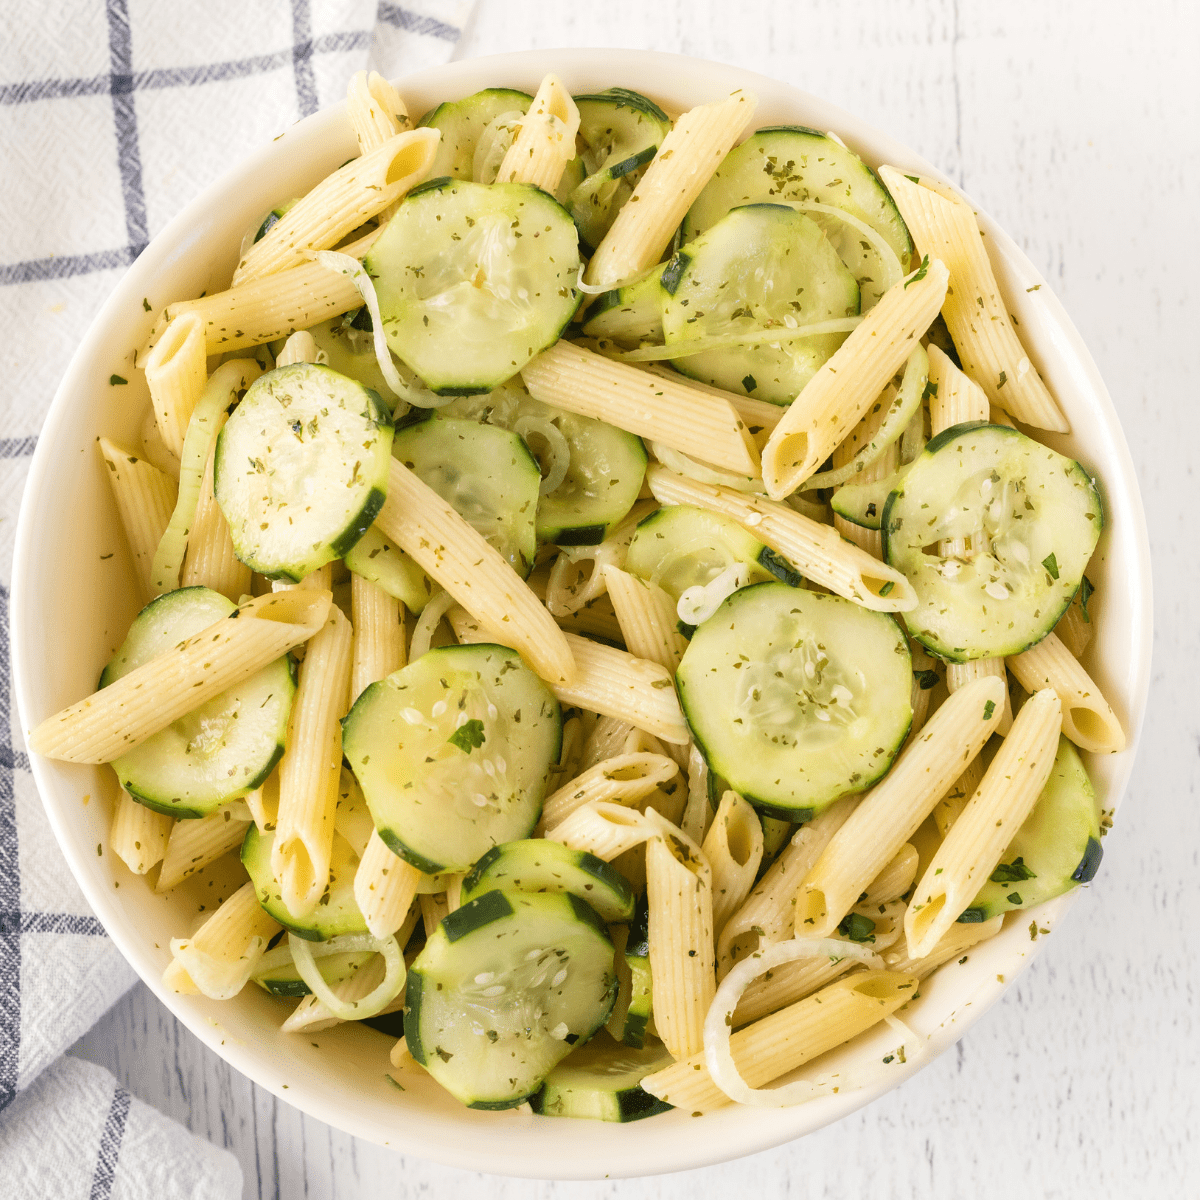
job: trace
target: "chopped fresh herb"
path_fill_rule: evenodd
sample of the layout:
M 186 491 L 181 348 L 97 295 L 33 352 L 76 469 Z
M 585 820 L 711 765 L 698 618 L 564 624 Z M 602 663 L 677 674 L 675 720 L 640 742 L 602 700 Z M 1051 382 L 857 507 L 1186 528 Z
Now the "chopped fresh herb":
M 929 380 L 926 384 L 922 397 L 923 402 L 931 398 L 936 398 L 938 394 L 938 383 Z
M 914 274 L 904 281 L 904 288 L 906 289 L 911 284 L 924 279 L 927 274 L 930 260 L 928 254 L 923 257 L 919 267 Z
M 888 580 L 880 589 L 878 593 L 880 598 L 886 597 L 894 588 L 894 581 Z
M 1019 906 L 1023 903 L 1020 894 L 1014 891 L 1007 896 L 1006 898 L 1009 903 Z
M 921 179 L 917 176 L 909 175 L 905 175 L 905 179 L 906 178 L 915 184 L 919 184 Z
M 985 720 L 990 720 L 992 717 L 995 710 L 995 702 L 990 700 L 985 703 L 983 718 Z
M 757 383 L 755 377 L 751 374 L 747 374 L 742 381 L 743 388 L 748 392 L 754 391 L 757 387 Z
M 858 943 L 875 942 L 874 931 L 876 927 L 875 922 L 869 918 L 860 914 L 851 912 L 838 926 L 838 932 L 851 941 Z
M 999 374 L 999 379 L 997 385 L 997 390 L 998 390 L 1004 387 L 1007 381 L 1007 376 L 1005 371 L 1001 370 Z
M 116 374 L 112 374 L 109 381 L 111 386 L 124 385 L 128 383 L 127 379 Z
M 1036 874 L 1024 863 L 1022 857 L 1017 857 L 1011 864 L 1000 863 L 989 877 L 992 882 L 1003 883 L 1019 882 L 1037 877 Z
M 144 311 L 148 312 L 152 311 L 152 307 L 147 297 L 143 297 L 142 303 Z
M 1052 551 L 1042 562 L 1043 565 L 1052 579 L 1057 580 L 1059 577 L 1059 570 L 1055 555 Z
M 1090 623 L 1090 615 L 1088 611 L 1088 606 L 1090 599 L 1094 592 L 1094 586 L 1085 574 L 1082 578 L 1079 593 L 1081 611 L 1085 623 Z
M 914 672 L 914 676 L 919 684 L 920 690 L 929 690 L 936 686 L 940 678 L 937 672 L 931 669 Z
M 1036 284 L 1026 289 L 1027 293 L 1034 292 L 1040 290 L 1040 284 Z
M 471 719 L 466 722 L 453 733 L 447 740 L 465 753 L 469 753 L 473 749 L 482 746 L 485 741 L 484 723 L 480 719 Z

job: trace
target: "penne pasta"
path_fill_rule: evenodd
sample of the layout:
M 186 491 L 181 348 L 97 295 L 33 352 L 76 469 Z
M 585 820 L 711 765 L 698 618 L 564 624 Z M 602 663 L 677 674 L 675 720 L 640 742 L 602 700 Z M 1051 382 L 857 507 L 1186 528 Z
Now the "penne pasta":
M 1035 646 L 1005 661 L 1022 687 L 1031 693 L 1043 688 L 1052 688 L 1060 698 L 1062 709 L 1062 733 L 1082 749 L 1102 753 L 1115 753 L 1125 749 L 1125 734 L 1113 710 L 1091 677 L 1055 633 L 1051 632 Z
M 678 618 L 675 605 L 663 589 L 640 579 L 611 564 L 603 568 L 608 594 L 612 601 L 627 650 L 634 656 L 658 663 L 674 675 L 688 644 L 678 629 Z
M 134 874 L 144 875 L 163 859 L 174 822 L 172 817 L 149 808 L 136 800 L 127 792 L 122 790 L 117 801 L 110 833 L 110 847 Z
M 983 764 L 980 757 L 976 757 L 967 766 L 949 790 L 934 808 L 933 819 L 941 838 L 945 838 L 953 824 L 977 789 L 983 777 Z
M 757 96 L 740 90 L 723 100 L 689 109 L 676 120 L 628 202 L 622 208 L 590 261 L 585 278 L 587 284 L 610 289 L 658 262 L 688 209 L 746 128 L 757 106 Z
M 404 550 L 473 617 L 501 643 L 515 648 L 550 685 L 571 680 L 577 672 L 569 642 L 549 613 L 505 559 L 444 500 L 399 461 L 391 461 L 388 497 L 375 522 L 388 538 Z
M 923 335 L 941 308 L 950 276 L 944 264 L 936 258 L 912 276 L 892 286 L 809 381 L 795 401 L 787 408 L 768 440 L 762 454 L 762 477 L 771 498 L 780 499 L 803 486 L 867 411 L 881 391 L 912 352 L 914 340 Z
M 317 359 L 317 346 L 312 334 L 305 330 L 300 330 L 290 335 L 281 349 L 276 359 L 276 368 L 302 363 L 315 363 Z
M 944 260 L 953 279 L 942 312 L 967 374 L 981 385 L 990 401 L 1027 425 L 1068 433 L 1069 425 L 1017 337 L 987 253 L 975 215 L 965 201 L 947 196 L 948 189 L 933 190 L 890 166 L 882 166 L 879 171 L 911 233 L 919 253 Z
M 148 739 L 155 733 L 313 636 L 325 623 L 331 602 L 329 593 L 296 593 L 267 595 L 250 601 L 222 620 L 125 675 L 97 693 L 45 719 L 28 736 L 28 744 L 34 753 L 73 762 L 109 762 Z
M 371 934 L 378 938 L 385 938 L 400 929 L 413 906 L 421 876 L 419 871 L 393 853 L 374 830 L 355 874 L 354 887 L 355 899 Z
M 787 560 L 801 574 L 838 595 L 853 600 L 874 611 L 901 612 L 917 607 L 916 593 L 903 574 L 871 557 L 867 552 L 841 539 L 834 527 L 821 524 L 778 502 L 676 475 L 655 463 L 647 467 L 647 480 L 656 498 L 663 504 L 691 504 L 730 517 Z
M 763 839 L 761 823 L 753 807 L 736 792 L 726 791 L 705 837 L 702 848 L 712 870 L 712 900 L 714 936 L 718 936 L 729 917 L 740 908 L 753 885 L 763 854 Z
M 406 664 L 402 603 L 375 584 L 351 572 L 351 596 L 353 635 L 353 655 L 350 696 L 351 705 L 367 686 L 386 677 Z
M 170 833 L 155 889 L 159 894 L 171 890 L 193 874 L 240 846 L 251 821 L 236 814 L 240 806 L 234 803 L 202 818 L 176 821 Z
M 835 981 L 821 991 L 732 1034 L 729 1047 L 739 1075 L 751 1088 L 760 1088 L 875 1025 L 912 997 L 916 978 L 896 972 L 867 971 Z M 643 1089 L 685 1111 L 705 1113 L 730 1103 L 730 1098 L 713 1083 L 702 1052 L 645 1077 L 641 1082 Z M 655 975 L 656 1000 L 658 981 Z
M 986 677 L 953 694 L 928 722 L 919 737 L 899 755 L 888 774 L 863 797 L 853 815 L 837 832 L 807 874 L 796 898 L 795 935 L 818 938 L 830 935 L 878 875 L 910 839 L 967 764 L 975 757 L 994 729 L 1004 689 L 998 680 Z
M 528 110 L 520 120 L 516 135 L 499 168 L 496 182 L 530 184 L 552 194 L 556 192 L 567 164 L 576 155 L 576 136 L 579 130 L 580 114 L 574 101 L 557 76 L 550 74 L 544 78 Z
M 166 448 L 176 459 L 182 456 L 184 438 L 192 412 L 205 386 L 207 375 L 206 363 L 207 353 L 205 335 L 200 318 L 194 313 L 184 312 L 168 322 L 160 338 L 145 360 L 145 370 L 156 426 Z
M 1062 705 L 1056 693 L 1048 688 L 1034 694 L 1021 708 L 1008 735 L 970 801 L 954 823 L 917 885 L 905 922 L 908 953 L 913 958 L 925 957 L 948 931 L 995 868 L 1006 846 L 1029 814 L 1048 779 L 1055 756 L 1062 725 Z
M 986 922 L 953 924 L 928 953 L 918 958 L 911 957 L 906 942 L 902 939 L 891 949 L 884 954 L 884 960 L 889 969 L 916 976 L 920 980 L 925 978 L 938 968 L 952 959 L 959 959 L 973 946 L 998 934 L 1003 926 L 1004 916 L 999 915 Z
M 99 444 L 123 529 L 132 555 L 135 573 L 142 599 L 150 599 L 154 594 L 151 584 L 154 555 L 176 504 L 178 488 L 175 480 L 148 461 L 126 451 L 102 436 Z
M 561 340 L 522 367 L 522 378 L 530 394 L 539 401 L 608 423 L 688 454 L 692 454 L 715 466 L 753 477 L 760 475 L 759 451 L 749 430 L 732 404 L 683 380 L 669 380 Z
M 603 802 L 633 806 L 656 791 L 660 785 L 673 777 L 678 769 L 674 761 L 660 754 L 648 753 L 624 754 L 602 761 L 581 774 L 546 798 L 542 811 L 542 827 L 548 829 L 555 828 L 576 810 L 586 805 Z
M 360 154 L 366 154 L 378 148 L 409 126 L 410 122 L 405 104 L 392 85 L 376 72 L 358 71 L 352 76 L 347 89 L 346 113 L 359 145 Z
M 400 132 L 378 147 L 349 162 L 325 178 L 291 208 L 244 255 L 233 275 L 234 288 L 299 265 L 309 252 L 330 248 L 393 203 L 426 177 L 440 141 L 440 132 L 427 127 Z

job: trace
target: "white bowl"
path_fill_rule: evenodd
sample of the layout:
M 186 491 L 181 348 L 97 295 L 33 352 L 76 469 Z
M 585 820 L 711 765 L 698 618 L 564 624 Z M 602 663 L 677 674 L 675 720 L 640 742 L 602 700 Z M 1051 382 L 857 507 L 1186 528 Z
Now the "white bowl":
M 106 843 L 115 782 L 110 769 L 70 765 L 33 757 L 33 771 L 59 842 L 96 915 L 138 973 L 185 1025 L 231 1065 L 288 1103 L 351 1134 L 461 1168 L 530 1177 L 573 1179 L 633 1176 L 701 1166 L 764 1150 L 819 1128 L 873 1100 L 887 1085 L 839 1094 L 788 1110 L 725 1108 L 698 1121 L 678 1111 L 625 1126 L 465 1110 L 423 1075 L 405 1076 L 403 1093 L 385 1079 L 390 1041 L 370 1029 L 347 1026 L 309 1038 L 279 1032 L 284 1005 L 251 986 L 233 1003 L 172 994 L 160 984 L 170 938 L 189 932 L 197 901 L 188 895 L 155 896 L 108 851 L 97 857 L 97 843 Z M 94 443 L 99 434 L 133 445 L 148 393 L 130 358 L 155 319 L 143 309 L 226 287 L 245 228 L 273 204 L 303 192 L 357 151 L 340 105 L 304 120 L 209 188 L 160 233 L 122 279 L 82 343 L 50 408 L 31 467 L 16 538 L 11 625 L 16 696 L 23 729 L 89 692 L 136 612 L 127 550 Z M 1102 483 L 1108 520 L 1089 574 L 1097 584 L 1097 636 L 1085 660 L 1130 735 L 1123 754 L 1089 757 L 1088 768 L 1106 809 L 1117 806 L 1131 771 L 1148 689 L 1152 606 L 1147 532 L 1134 472 L 1117 416 L 1090 355 L 1057 299 L 1013 241 L 981 212 L 994 264 L 1027 349 L 1071 421 L 1073 435 L 1044 439 L 1092 467 Z M 552 69 L 574 93 L 618 85 L 639 89 L 676 112 L 744 87 L 760 96 L 755 124 L 799 123 L 837 132 L 872 165 L 888 162 L 922 175 L 939 174 L 918 155 L 847 113 L 785 84 L 728 66 L 659 53 L 616 50 L 545 50 L 453 63 L 402 80 L 400 89 L 414 114 L 491 85 L 532 89 Z M 926 1063 L 963 1035 L 1046 944 L 1028 938 L 1028 915 L 1017 912 L 1000 935 L 971 952 L 968 963 L 935 974 L 906 1019 L 929 1036 Z M 1038 910 L 1039 923 L 1057 922 L 1079 893 L 1075 891 Z M 899 1082 L 922 1065 L 912 1061 L 893 1077 Z M 109 386 L 112 373 L 130 379 L 127 387 Z

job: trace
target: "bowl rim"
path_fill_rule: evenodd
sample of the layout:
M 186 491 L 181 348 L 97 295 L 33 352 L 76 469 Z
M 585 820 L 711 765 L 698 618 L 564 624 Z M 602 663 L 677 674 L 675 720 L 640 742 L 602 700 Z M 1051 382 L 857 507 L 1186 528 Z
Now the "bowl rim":
M 87 901 L 118 948 L 160 1000 L 196 1036 L 242 1074 L 300 1110 L 346 1132 L 457 1168 L 542 1179 L 592 1179 L 646 1175 L 706 1166 L 778 1146 L 848 1115 L 910 1077 L 961 1037 L 1045 947 L 1045 938 L 1013 955 L 1001 982 L 989 976 L 929 1037 L 929 1052 L 885 1082 L 786 1111 L 737 1109 L 738 1120 L 706 1121 L 703 1128 L 677 1124 L 669 1136 L 647 1138 L 634 1133 L 617 1140 L 629 1157 L 613 1162 L 613 1137 L 542 1137 L 535 1157 L 517 1131 L 529 1128 L 525 1118 L 512 1118 L 496 1138 L 459 1136 L 470 1128 L 465 1122 L 398 1111 L 392 1124 L 358 1118 L 318 1087 L 283 1083 L 267 1067 L 270 1050 L 231 1043 L 200 1001 L 165 990 L 156 964 L 114 894 L 68 836 L 66 804 L 45 760 L 30 754 L 31 769 L 55 836 Z M 169 263 L 203 214 L 238 185 L 259 175 L 276 155 L 309 138 L 334 139 L 345 101 L 300 120 L 273 143 L 259 148 L 203 190 L 169 222 L 119 280 L 77 348 L 50 405 L 29 470 L 15 536 L 10 617 L 14 696 L 22 729 L 31 728 L 31 630 L 38 617 L 26 594 L 39 567 L 35 537 L 35 498 L 54 480 L 55 450 L 72 416 L 72 396 L 87 394 L 89 368 L 114 332 L 128 325 L 119 318 Z M 486 56 L 444 64 L 399 78 L 400 90 L 440 89 L 448 97 L 460 82 L 490 77 L 489 86 L 513 86 L 511 79 L 539 78 L 549 69 L 566 78 L 599 70 L 646 84 L 661 78 L 664 91 L 688 85 L 681 75 L 703 73 L 705 90 L 717 97 L 723 88 L 743 87 L 774 97 L 798 112 L 819 112 L 823 124 L 860 149 L 867 141 L 885 148 L 888 160 L 950 183 L 945 175 L 902 143 L 849 112 L 783 82 L 728 64 L 663 52 L 614 48 L 549 48 Z M 981 225 L 1009 267 L 1041 286 L 1042 323 L 1059 337 L 1074 375 L 1089 394 L 1114 454 L 1104 467 L 1106 491 L 1123 495 L 1122 519 L 1131 526 L 1134 558 L 1129 597 L 1137 663 L 1129 687 L 1129 737 L 1106 798 L 1115 809 L 1127 789 L 1141 735 L 1149 686 L 1153 611 L 1148 532 L 1136 474 L 1116 410 L 1080 334 L 1033 264 L 987 213 L 976 206 Z M 1048 917 L 1057 922 L 1080 896 L 1079 888 L 1044 906 Z M 576 1144 L 569 1154 L 549 1151 L 549 1141 Z M 655 1122 L 608 1128 L 635 1132 Z M 595 1123 L 558 1122 L 585 1129 Z

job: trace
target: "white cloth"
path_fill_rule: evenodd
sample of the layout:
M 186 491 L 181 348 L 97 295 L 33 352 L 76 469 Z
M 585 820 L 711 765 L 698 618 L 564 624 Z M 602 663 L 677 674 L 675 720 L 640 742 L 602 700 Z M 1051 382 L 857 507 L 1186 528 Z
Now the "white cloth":
M 0 713 L 0 1111 L 0 1191 L 6 1197 L 237 1196 L 241 1189 L 236 1161 L 134 1102 L 100 1069 L 57 1058 L 134 982 L 134 976 L 90 912 L 50 833 L 10 704 L 7 611 L 16 516 L 38 430 L 74 348 L 118 278 L 160 228 L 205 185 L 300 118 L 342 99 L 351 73 L 365 67 L 394 78 L 450 58 L 472 6 L 471 0 L 210 0 L 170 4 L 159 0 L 22 0 L 5 6 L 0 65 L 0 319 L 8 332 L 0 352 Z M 119 1110 L 126 1114 L 123 1137 L 105 1124 Z

